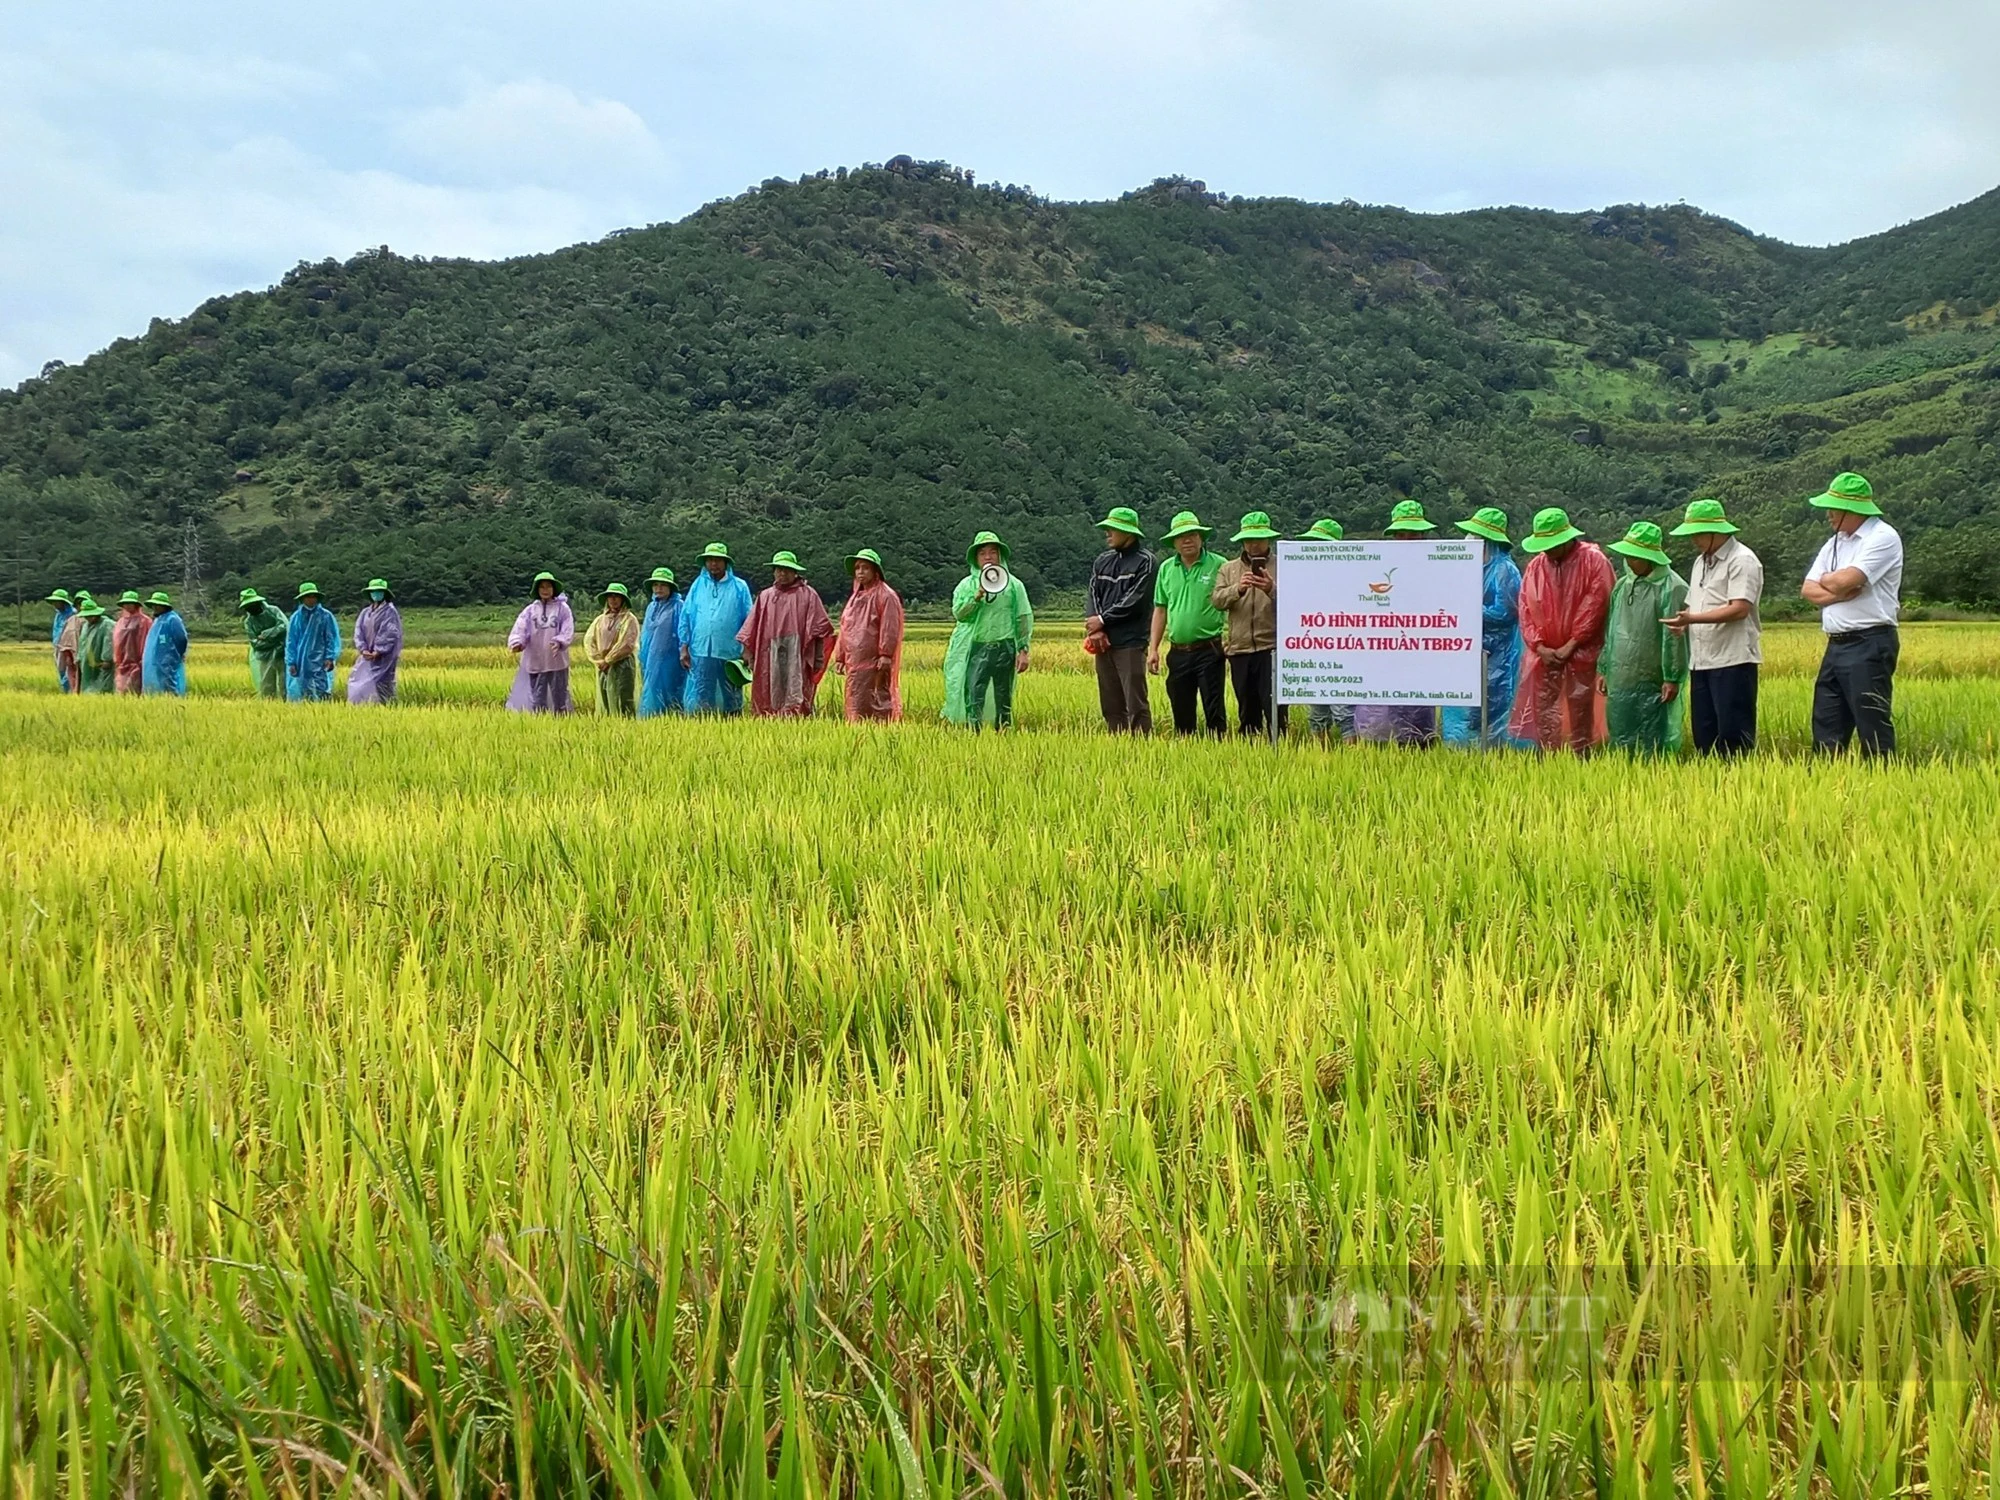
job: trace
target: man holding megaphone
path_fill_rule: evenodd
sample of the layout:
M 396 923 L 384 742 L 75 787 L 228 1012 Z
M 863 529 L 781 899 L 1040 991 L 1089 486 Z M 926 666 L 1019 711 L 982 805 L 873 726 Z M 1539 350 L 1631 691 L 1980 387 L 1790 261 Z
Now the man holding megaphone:
M 976 731 L 982 723 L 988 692 L 993 695 L 995 728 L 1002 731 L 1011 726 L 1015 677 L 1027 668 L 1034 618 L 1023 584 L 1009 572 L 1010 550 L 993 531 L 980 531 L 967 551 L 968 576 L 957 585 L 953 601 L 954 619 L 968 631 L 970 639 L 964 679 L 966 717 Z

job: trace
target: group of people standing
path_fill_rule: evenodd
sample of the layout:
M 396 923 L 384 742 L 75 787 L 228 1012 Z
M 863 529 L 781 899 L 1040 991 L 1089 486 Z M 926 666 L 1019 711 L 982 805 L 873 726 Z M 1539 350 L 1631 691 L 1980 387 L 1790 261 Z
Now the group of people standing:
M 1740 755 L 1756 745 L 1763 567 L 1715 498 L 1695 499 L 1670 534 L 1643 520 L 1602 549 L 1556 507 L 1537 511 L 1517 566 L 1504 510 L 1488 506 L 1454 525 L 1484 544 L 1482 630 L 1486 710 L 1329 703 L 1309 705 L 1308 730 L 1330 738 L 1591 751 L 1604 743 L 1640 752 L 1675 752 L 1689 727 L 1697 752 Z M 811 714 L 825 672 L 841 676 L 848 720 L 900 720 L 905 612 L 877 550 L 864 548 L 845 559 L 852 587 L 836 626 L 792 550 L 771 558 L 772 583 L 754 596 L 720 541 L 709 543 L 684 594 L 671 567 L 655 568 L 642 615 L 622 583 L 606 585 L 583 641 L 602 713 L 641 716 L 741 712 L 746 687 L 753 713 L 787 718 Z M 1084 625 L 1106 727 L 1114 732 L 1151 733 L 1150 676 L 1162 675 L 1177 732 L 1225 734 L 1232 691 L 1240 733 L 1263 734 L 1273 725 L 1278 578 L 1268 513 L 1243 515 L 1228 559 L 1208 547 L 1211 530 L 1190 510 L 1173 516 L 1163 560 L 1150 549 L 1136 510 L 1116 506 L 1099 523 L 1107 546 L 1092 567 Z M 1827 513 L 1831 534 L 1802 583 L 1801 596 L 1820 609 L 1827 646 L 1813 695 L 1812 734 L 1817 749 L 1891 753 L 1902 546 L 1861 475 L 1843 472 L 1808 503 Z M 985 530 L 974 536 L 953 599 L 942 717 L 959 725 L 1011 727 L 1016 677 L 1028 667 L 1035 615 L 1000 536 Z M 166 594 L 124 593 L 115 623 L 87 592 L 55 591 L 52 642 L 63 691 L 186 694 L 187 631 Z M 343 636 L 316 583 L 302 583 L 290 614 L 249 588 L 239 598 L 256 694 L 305 702 L 330 699 Z M 568 712 L 575 619 L 559 578 L 541 572 L 508 637 L 519 666 L 506 706 L 519 711 Z M 355 622 L 349 703 L 393 702 L 404 628 L 387 581 L 375 578 Z M 1395 504 L 1383 535 L 1408 539 L 1438 530 L 1418 500 Z M 1689 539 L 1694 555 L 1685 578 L 1665 550 L 1668 536 Z M 1342 541 L 1341 525 L 1323 518 L 1304 539 Z
M 899 595 L 885 580 L 881 555 L 867 547 L 846 559 L 852 586 L 837 632 L 796 554 L 786 549 L 771 558 L 772 583 L 756 596 L 737 574 L 726 544 L 717 541 L 703 548 L 700 569 L 683 595 L 671 567 L 653 569 L 643 618 L 637 614 L 625 584 L 610 583 L 598 595 L 600 611 L 584 633 L 584 652 L 596 674 L 597 708 L 604 713 L 648 718 L 664 714 L 741 713 L 747 687 L 753 713 L 794 718 L 810 714 L 827 669 L 843 677 L 846 715 L 850 721 L 900 719 L 904 611 Z M 545 571 L 533 580 L 533 596 L 517 617 L 508 640 L 519 666 L 506 706 L 517 711 L 561 713 L 572 709 L 569 652 L 575 640 L 575 619 L 560 579 Z
M 86 590 L 71 592 L 58 588 L 46 598 L 55 610 L 50 633 L 58 683 L 64 693 L 168 694 L 182 697 L 186 692 L 185 659 L 188 647 L 187 630 L 166 592 L 156 592 L 144 601 L 134 589 L 122 592 L 114 619 Z
M 136 591 L 125 591 L 114 623 L 87 591 L 57 590 L 47 597 L 55 609 L 52 638 L 58 682 L 63 691 L 186 695 L 187 628 L 166 592 L 156 592 L 143 602 Z M 238 607 L 247 640 L 250 681 L 258 697 L 320 702 L 333 696 L 333 672 L 342 652 L 341 626 L 322 600 L 317 584 L 302 583 L 290 615 L 250 587 L 241 591 Z M 369 581 L 369 603 L 360 608 L 355 625 L 355 658 L 346 687 L 349 703 L 393 702 L 403 639 L 401 619 L 385 579 Z
M 301 582 L 290 614 L 252 588 L 241 590 L 238 606 L 247 641 L 250 676 L 257 697 L 319 703 L 334 697 L 334 670 L 344 649 L 340 624 L 334 612 L 324 604 L 318 584 Z M 347 677 L 346 696 L 350 704 L 391 703 L 396 699 L 398 669 L 403 647 L 403 622 L 386 579 L 374 578 L 367 585 L 368 602 L 358 609 L 354 632 L 355 658 Z
M 1324 736 L 1422 745 L 1439 742 L 1589 752 L 1603 744 L 1651 754 L 1678 751 L 1688 726 L 1696 751 L 1730 757 L 1755 748 L 1764 568 L 1715 498 L 1699 498 L 1669 535 L 1690 540 L 1694 555 L 1687 578 L 1675 569 L 1661 526 L 1641 520 L 1608 547 L 1620 568 L 1557 507 L 1542 509 L 1520 546 L 1528 565 L 1515 564 L 1505 511 L 1488 506 L 1454 525 L 1484 545 L 1482 620 L 1486 710 L 1331 703 L 1309 705 L 1308 728 Z M 1153 729 L 1148 676 L 1162 673 L 1177 733 L 1226 733 L 1225 682 L 1236 698 L 1238 731 L 1262 735 L 1272 724 L 1278 581 L 1270 544 L 1279 537 L 1265 512 L 1246 513 L 1231 540 L 1240 552 L 1227 560 L 1206 545 L 1211 531 L 1191 510 L 1177 513 L 1165 534 L 1172 554 L 1156 559 L 1133 508 L 1117 507 L 1099 522 L 1107 546 L 1092 568 L 1086 611 L 1086 650 L 1094 654 L 1102 717 L 1112 732 L 1148 733 Z M 1803 583 L 1802 596 L 1820 609 L 1828 645 L 1813 695 L 1812 733 L 1818 750 L 1843 751 L 1858 736 L 1865 754 L 1888 754 L 1896 748 L 1892 704 L 1903 546 L 1862 475 L 1842 473 L 1808 503 L 1827 513 L 1831 532 Z M 1417 500 L 1403 500 L 1392 509 L 1384 537 L 1405 540 L 1438 530 Z M 1343 541 L 1343 527 L 1327 518 L 1308 528 L 1304 540 Z

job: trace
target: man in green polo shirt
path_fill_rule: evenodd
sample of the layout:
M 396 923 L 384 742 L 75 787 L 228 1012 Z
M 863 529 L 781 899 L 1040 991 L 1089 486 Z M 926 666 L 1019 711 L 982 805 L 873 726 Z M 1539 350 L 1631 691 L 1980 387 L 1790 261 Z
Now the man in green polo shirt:
M 1157 675 L 1161 670 L 1161 640 L 1167 640 L 1166 689 L 1178 734 L 1191 735 L 1197 731 L 1196 704 L 1198 695 L 1208 733 L 1221 737 L 1226 731 L 1224 633 L 1227 619 L 1211 598 L 1224 559 L 1204 545 L 1210 528 L 1202 525 L 1191 510 L 1176 515 L 1164 538 L 1173 545 L 1174 554 L 1160 562 L 1155 579 L 1153 616 L 1148 653 L 1148 670 Z

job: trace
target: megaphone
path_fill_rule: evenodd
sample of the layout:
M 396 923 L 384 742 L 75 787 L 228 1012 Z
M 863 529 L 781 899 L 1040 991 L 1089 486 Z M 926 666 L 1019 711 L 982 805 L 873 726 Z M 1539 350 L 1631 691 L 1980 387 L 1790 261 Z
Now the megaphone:
M 979 571 L 980 590 L 990 595 L 998 595 L 1006 590 L 1010 581 L 1010 576 L 1006 568 L 998 562 L 983 565 Z

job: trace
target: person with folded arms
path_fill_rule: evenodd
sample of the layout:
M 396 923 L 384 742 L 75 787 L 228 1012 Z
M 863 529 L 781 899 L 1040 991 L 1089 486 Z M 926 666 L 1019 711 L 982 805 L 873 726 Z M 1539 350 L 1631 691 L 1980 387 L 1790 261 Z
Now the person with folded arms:
M 1859 474 L 1844 471 L 1808 503 L 1827 512 L 1832 534 L 1819 552 L 1802 586 L 1801 596 L 1820 609 L 1826 648 L 1815 685 L 1811 721 L 1815 752 L 1844 753 L 1858 734 L 1864 756 L 1874 757 L 1894 754 L 1893 681 L 1899 654 L 1899 599 L 1905 552 L 1899 535 L 1883 518 L 1868 481 Z

